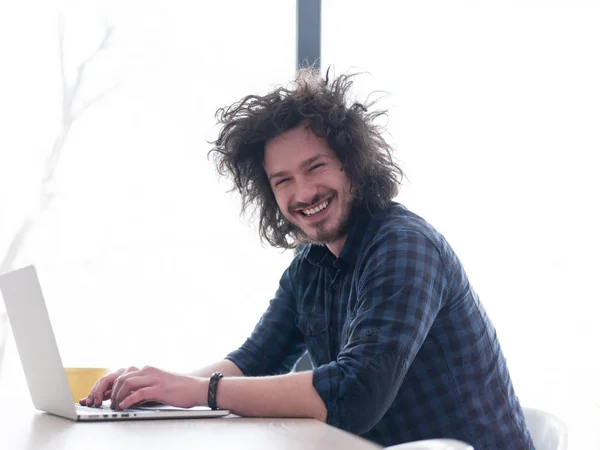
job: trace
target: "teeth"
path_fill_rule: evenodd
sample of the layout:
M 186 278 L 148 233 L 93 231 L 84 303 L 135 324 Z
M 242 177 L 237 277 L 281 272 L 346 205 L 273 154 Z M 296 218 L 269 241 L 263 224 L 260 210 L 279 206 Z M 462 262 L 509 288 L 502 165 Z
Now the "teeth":
M 313 215 L 318 212 L 322 210 L 328 206 L 328 201 L 326 201 L 317 206 L 317 207 L 306 210 L 302 210 L 302 213 L 307 216 L 309 216 Z

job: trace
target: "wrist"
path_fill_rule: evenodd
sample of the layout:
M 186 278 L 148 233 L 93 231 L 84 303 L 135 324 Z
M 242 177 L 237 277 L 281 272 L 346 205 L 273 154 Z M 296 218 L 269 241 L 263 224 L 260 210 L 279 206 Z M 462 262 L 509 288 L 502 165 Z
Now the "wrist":
M 193 402 L 195 406 L 207 406 L 207 395 L 209 383 L 209 378 L 190 376 L 189 377 L 191 380 L 191 397 L 193 398 Z

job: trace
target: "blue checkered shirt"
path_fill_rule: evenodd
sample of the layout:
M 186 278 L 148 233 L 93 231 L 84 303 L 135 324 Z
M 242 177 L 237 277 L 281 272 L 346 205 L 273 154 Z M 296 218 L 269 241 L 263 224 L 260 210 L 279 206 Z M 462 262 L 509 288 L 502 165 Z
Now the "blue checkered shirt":
M 261 376 L 288 372 L 306 350 L 313 364 L 313 385 L 326 406 L 328 423 L 385 446 L 423 439 L 452 438 L 468 442 L 478 450 L 491 449 L 530 450 L 533 445 L 494 329 L 458 258 L 442 235 L 424 220 L 396 202 L 370 213 L 363 209 L 354 208 L 351 214 L 349 233 L 338 259 L 324 246 L 308 245 L 303 247 L 283 275 L 275 296 L 251 335 L 241 347 L 227 356 L 247 376 Z

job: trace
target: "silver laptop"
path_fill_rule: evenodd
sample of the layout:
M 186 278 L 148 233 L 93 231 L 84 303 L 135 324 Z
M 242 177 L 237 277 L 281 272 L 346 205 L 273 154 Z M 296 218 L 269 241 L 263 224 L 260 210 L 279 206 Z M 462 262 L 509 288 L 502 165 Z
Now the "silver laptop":
M 52 328 L 35 267 L 32 265 L 0 276 L 0 287 L 32 400 L 35 407 L 40 410 L 73 420 L 82 421 L 180 418 L 198 418 L 226 416 L 230 412 L 226 410 L 212 410 L 208 407 L 182 408 L 171 407 L 167 405 L 153 406 L 145 406 L 117 411 L 110 409 L 106 404 L 99 408 L 86 407 L 74 402 Z

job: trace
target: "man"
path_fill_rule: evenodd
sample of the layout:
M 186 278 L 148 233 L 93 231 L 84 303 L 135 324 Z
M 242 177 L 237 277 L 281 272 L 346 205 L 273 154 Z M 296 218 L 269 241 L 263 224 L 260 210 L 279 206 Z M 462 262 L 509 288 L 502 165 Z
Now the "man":
M 393 201 L 403 175 L 374 121 L 383 112 L 368 110 L 373 105 L 349 104 L 350 76 L 342 76 L 331 82 L 306 69 L 290 88 L 279 88 L 264 96 L 248 96 L 217 114 L 223 126 L 212 150 L 220 173 L 233 175 L 234 187 L 242 196 L 242 209 L 257 207 L 261 237 L 275 247 L 297 248 L 296 256 L 281 278 L 277 293 L 248 340 L 223 360 L 189 375 L 172 374 L 152 367 L 123 369 L 101 379 L 81 404 L 96 405 L 109 398 L 114 408 L 126 408 L 142 401 L 152 400 L 185 407 L 208 404 L 244 416 L 315 418 L 386 446 L 428 438 L 453 438 L 466 441 L 478 449 L 532 449 L 533 447 L 495 332 L 456 255 L 443 237 L 430 224 Z M 307 350 L 315 370 L 289 373 L 296 361 Z

